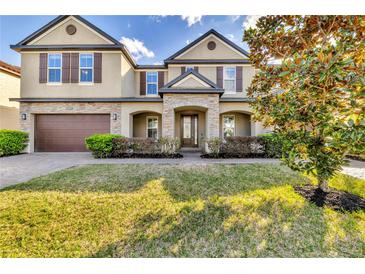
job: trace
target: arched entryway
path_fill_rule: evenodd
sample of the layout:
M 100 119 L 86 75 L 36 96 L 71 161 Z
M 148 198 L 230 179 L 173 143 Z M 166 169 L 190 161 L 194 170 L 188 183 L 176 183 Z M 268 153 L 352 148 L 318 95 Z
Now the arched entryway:
M 160 113 L 148 111 L 139 111 L 134 113 L 130 114 L 132 123 L 131 124 L 131 137 L 144 138 L 153 138 L 157 139 L 161 137 L 162 131 L 162 117 Z
M 199 106 L 182 106 L 174 109 L 175 125 L 175 137 L 180 139 L 182 148 L 204 148 L 204 140 L 206 137 L 206 116 L 207 108 Z
M 252 136 L 252 128 L 251 115 L 249 112 L 238 110 L 231 110 L 226 112 L 220 113 L 219 125 L 220 131 L 220 137 L 223 138 L 233 136 Z

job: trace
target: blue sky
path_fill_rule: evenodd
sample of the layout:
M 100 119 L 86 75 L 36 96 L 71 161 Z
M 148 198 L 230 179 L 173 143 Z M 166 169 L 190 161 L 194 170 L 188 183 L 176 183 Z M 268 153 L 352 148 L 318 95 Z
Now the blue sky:
M 255 16 L 82 16 L 86 19 L 116 39 L 121 41 L 128 47 L 138 64 L 155 64 L 159 63 L 210 29 L 213 28 L 243 48 L 247 50 L 247 46 L 242 42 L 243 28 L 255 22 Z M 57 16 L 0 16 L 0 60 L 16 65 L 20 65 L 20 55 L 9 48 L 9 44 L 15 44 L 56 17 Z

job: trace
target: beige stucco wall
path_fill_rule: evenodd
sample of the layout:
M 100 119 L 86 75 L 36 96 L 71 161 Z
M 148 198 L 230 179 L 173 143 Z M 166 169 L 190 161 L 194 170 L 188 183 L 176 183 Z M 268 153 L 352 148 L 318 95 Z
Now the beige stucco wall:
M 0 70 L 0 129 L 20 129 L 19 120 L 19 103 L 15 102 L 10 102 L 8 98 L 18 98 L 20 94 L 20 78 L 12 74 Z
M 72 44 L 113 44 L 112 42 L 107 40 L 97 33 L 76 19 L 70 17 L 61 23 L 53 29 L 46 33 L 42 36 L 35 40 L 28 44 L 41 45 L 49 45 Z M 75 26 L 77 30 L 75 34 L 71 35 L 67 34 L 66 27 L 70 24 Z
M 210 86 L 205 83 L 204 83 L 195 77 L 191 76 L 190 77 L 178 82 L 171 87 L 186 88 L 205 88 Z
M 210 36 L 209 38 L 202 41 L 201 43 L 185 52 L 180 56 L 179 56 L 174 59 L 235 59 L 248 58 L 239 53 L 231 47 L 224 43 L 220 40 L 213 36 Z M 213 50 L 208 50 L 207 45 L 210 41 L 214 41 L 216 44 L 216 48 Z
M 248 115 L 243 113 L 231 112 L 227 112 L 229 113 L 221 114 L 220 117 L 220 136 L 222 139 L 223 135 L 223 119 L 224 115 L 234 115 L 235 119 L 235 136 L 251 136 L 251 120 L 250 115 Z
M 21 79 L 21 97 L 37 98 L 74 98 L 93 97 L 97 98 L 110 97 L 121 97 L 122 90 L 121 69 L 121 54 L 117 52 L 102 52 L 102 83 L 83 84 L 81 83 L 61 83 L 57 84 L 39 83 L 39 53 L 29 53 L 21 53 L 22 78 Z
M 158 119 L 158 138 L 161 137 L 162 131 L 162 118 L 161 114 L 154 113 L 150 113 L 146 112 L 148 113 L 143 113 L 134 115 L 133 118 L 133 137 L 138 137 L 147 138 L 147 117 L 152 116 L 157 117 Z
M 135 95 L 136 86 L 135 77 L 136 74 L 132 66 L 128 61 L 124 55 L 122 53 L 121 58 L 121 83 L 122 89 L 121 96 L 124 97 L 134 97 Z

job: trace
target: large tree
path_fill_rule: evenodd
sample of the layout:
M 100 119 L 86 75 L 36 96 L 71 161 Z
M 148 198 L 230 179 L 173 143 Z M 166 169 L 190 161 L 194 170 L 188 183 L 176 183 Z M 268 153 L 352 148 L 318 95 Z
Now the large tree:
M 283 159 L 289 167 L 295 170 L 304 171 L 315 174 L 320 188 L 324 191 L 328 191 L 328 181 L 345 162 L 345 155 L 350 151 L 363 152 L 365 148 L 365 16 L 264 16 L 259 19 L 255 28 L 247 29 L 244 33 L 244 39 L 250 47 L 250 59 L 258 70 L 249 89 L 248 96 L 254 99 L 252 106 L 254 110 L 254 117 L 263 122 L 265 126 L 273 127 L 276 132 L 284 141 Z

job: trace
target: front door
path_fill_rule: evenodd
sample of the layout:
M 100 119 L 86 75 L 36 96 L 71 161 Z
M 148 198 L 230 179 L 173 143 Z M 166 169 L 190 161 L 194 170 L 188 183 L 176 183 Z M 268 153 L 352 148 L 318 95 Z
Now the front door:
M 182 146 L 185 147 L 197 147 L 198 145 L 198 116 L 196 115 L 182 115 L 181 120 L 181 134 Z

